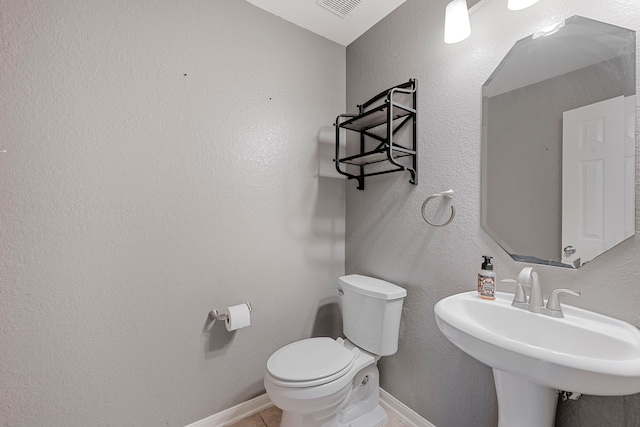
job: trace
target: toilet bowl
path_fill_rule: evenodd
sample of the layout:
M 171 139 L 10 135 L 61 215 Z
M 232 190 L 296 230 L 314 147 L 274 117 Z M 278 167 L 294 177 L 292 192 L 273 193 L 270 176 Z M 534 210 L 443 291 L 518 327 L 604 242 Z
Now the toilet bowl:
M 395 353 L 397 349 L 399 323 L 403 300 L 406 293 L 404 289 L 382 280 L 356 275 L 350 275 L 339 278 L 338 294 L 344 321 L 343 329 L 348 339 L 323 337 L 306 339 L 289 344 L 274 352 L 267 362 L 264 381 L 265 389 L 272 402 L 283 411 L 281 427 L 378 427 L 387 422 L 387 415 L 379 404 L 379 376 L 377 362 L 381 356 Z
M 386 412 L 378 412 L 379 419 L 377 423 L 351 424 L 355 419 L 379 406 L 378 370 L 375 356 L 359 349 L 351 343 L 340 338 L 334 341 L 330 338 L 312 338 L 293 343 L 279 350 L 269 360 L 264 382 L 267 392 L 273 403 L 283 411 L 281 427 L 336 427 L 340 426 L 371 427 L 382 425 L 387 421 Z

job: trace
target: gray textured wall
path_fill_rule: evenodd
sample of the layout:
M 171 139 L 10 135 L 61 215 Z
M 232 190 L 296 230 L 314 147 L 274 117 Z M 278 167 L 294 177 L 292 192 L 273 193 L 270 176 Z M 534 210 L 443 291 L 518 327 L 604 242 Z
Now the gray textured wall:
M 263 393 L 263 371 L 268 355 L 288 342 L 335 330 L 335 278 L 344 272 L 344 181 L 316 177 L 317 131 L 331 122 L 345 106 L 345 48 L 284 21 L 243 1 L 234 0 L 28 1 L 0 0 L 0 260 L 0 425 L 8 427 L 129 426 L 183 426 Z M 207 323 L 208 311 L 246 301 L 253 302 L 252 327 L 228 334 L 222 322 Z
M 534 6 L 521 12 L 509 12 L 504 1 L 493 1 L 482 6 L 471 17 L 473 33 L 469 39 L 457 45 L 445 45 L 442 40 L 445 1 L 410 0 L 347 48 L 347 104 L 350 109 L 383 89 L 416 76 L 420 81 L 419 103 L 420 183 L 416 188 L 408 183 L 408 173 L 369 178 L 366 191 L 358 191 L 352 181 L 347 186 L 347 214 L 346 271 L 376 276 L 407 287 L 408 295 L 404 311 L 400 346 L 397 355 L 381 359 L 382 387 L 439 427 L 496 426 L 497 415 L 493 381 L 490 369 L 466 355 L 447 341 L 439 331 L 434 320 L 433 306 L 439 299 L 452 294 L 473 289 L 483 254 L 493 255 L 499 277 L 515 277 L 524 264 L 514 262 L 480 227 L 481 86 L 516 41 L 534 32 L 575 14 L 636 30 L 640 29 L 640 3 L 630 0 L 615 0 L 604 3 L 597 0 L 541 0 Z M 584 296 L 572 302 L 579 306 L 619 318 L 640 327 L 640 270 L 636 264 L 640 253 L 639 238 L 633 237 L 576 271 L 537 266 L 545 293 L 556 287 L 580 289 Z M 557 426 L 604 427 L 637 427 L 640 410 L 640 395 L 623 397 L 587 396 L 578 401 L 560 404 Z M 422 221 L 419 208 L 427 196 L 450 188 L 455 190 L 456 220 L 445 228 L 431 228 Z

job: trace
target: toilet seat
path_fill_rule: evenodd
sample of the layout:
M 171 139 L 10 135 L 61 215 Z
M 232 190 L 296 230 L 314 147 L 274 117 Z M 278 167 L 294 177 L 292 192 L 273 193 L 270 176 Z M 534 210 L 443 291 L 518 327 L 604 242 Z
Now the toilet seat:
M 347 349 L 343 344 L 343 340 L 335 341 L 329 337 L 306 339 L 292 343 L 276 351 L 267 361 L 267 370 L 273 383 L 285 387 L 308 387 L 320 385 L 333 381 L 343 376 L 351 369 L 360 353 L 357 348 Z

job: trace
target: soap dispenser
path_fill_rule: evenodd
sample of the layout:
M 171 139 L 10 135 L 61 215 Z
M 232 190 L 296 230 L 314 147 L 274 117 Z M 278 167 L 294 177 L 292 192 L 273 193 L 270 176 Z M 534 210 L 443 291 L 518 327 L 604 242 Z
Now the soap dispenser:
M 495 294 L 496 274 L 493 270 L 493 264 L 491 263 L 492 257 L 488 256 L 483 256 L 484 260 L 481 270 L 478 275 L 478 284 L 477 288 L 478 296 L 483 299 L 491 300 L 495 300 Z

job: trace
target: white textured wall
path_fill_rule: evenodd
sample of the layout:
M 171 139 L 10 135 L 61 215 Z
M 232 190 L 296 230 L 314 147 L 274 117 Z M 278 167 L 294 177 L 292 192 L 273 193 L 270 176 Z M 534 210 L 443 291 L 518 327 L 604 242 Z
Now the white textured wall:
M 345 106 L 345 48 L 299 28 L 240 0 L 34 1 L 0 0 L 0 151 L 0 199 L 0 426 L 183 426 L 263 393 L 263 368 L 269 354 L 286 343 L 315 334 L 335 331 L 334 279 L 344 271 L 344 181 L 315 177 L 318 129 L 329 124 Z M 251 327 L 228 335 L 222 323 L 206 324 L 209 309 L 250 301 L 254 308 Z
M 349 182 L 347 188 L 347 228 L 346 271 L 376 276 L 406 287 L 408 292 L 403 317 L 400 346 L 397 355 L 381 359 L 382 387 L 439 427 L 495 426 L 498 420 L 491 369 L 468 356 L 448 342 L 438 330 L 433 313 L 433 305 L 440 299 L 451 294 L 474 289 L 483 254 L 492 255 L 499 277 L 514 277 L 525 264 L 514 262 L 480 227 L 480 206 L 481 86 L 517 40 L 572 15 L 578 14 L 636 30 L 640 30 L 640 3 L 636 0 L 541 0 L 535 6 L 520 12 L 508 12 L 505 1 L 494 0 L 481 7 L 471 18 L 473 33 L 469 39 L 457 45 L 447 45 L 442 42 L 444 10 L 447 0 L 410 0 L 347 48 L 347 104 L 350 110 L 381 90 L 414 77 L 419 79 L 419 107 L 420 183 L 416 188 L 408 183 L 408 173 L 368 178 L 365 191 L 356 190 L 354 182 Z M 640 327 L 640 271 L 637 261 L 640 256 L 640 238 L 633 237 L 576 271 L 537 265 L 544 291 L 559 287 L 581 289 L 583 296 L 573 301 L 576 305 L 617 317 Z M 640 395 L 624 397 L 584 397 L 579 401 L 560 404 L 557 425 L 561 427 L 635 427 L 640 425 Z M 452 224 L 443 228 L 432 228 L 422 221 L 419 207 L 427 196 L 451 188 L 457 192 L 453 200 L 458 213 Z

